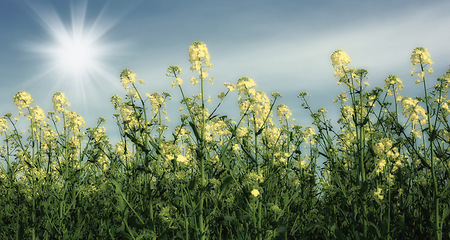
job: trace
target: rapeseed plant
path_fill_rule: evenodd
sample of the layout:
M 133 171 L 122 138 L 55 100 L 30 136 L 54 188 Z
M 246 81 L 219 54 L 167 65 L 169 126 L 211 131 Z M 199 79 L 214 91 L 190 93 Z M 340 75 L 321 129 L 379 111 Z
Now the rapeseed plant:
M 213 67 L 206 43 L 194 42 L 188 52 L 190 67 L 195 76 L 184 77 L 181 67 L 174 65 L 168 67 L 166 76 L 172 78 L 171 86 L 181 93 L 180 122 L 176 127 L 169 128 L 166 108 L 172 95 L 165 92 L 148 93 L 145 83 L 130 69 L 124 69 L 119 78 L 126 92 L 124 96 L 116 95 L 111 98 L 120 135 L 119 141 L 111 144 L 103 117 L 92 127 L 86 127 L 83 117 L 69 109 L 70 103 L 62 92 L 53 95 L 53 112 L 46 112 L 35 104 L 30 94 L 20 91 L 12 97 L 19 110 L 18 117 L 8 114 L 0 118 L 0 135 L 3 141 L 0 147 L 1 166 L 0 171 L 1 237 L 20 239 L 102 239 L 106 238 L 121 239 L 301 239 L 306 237 L 313 239 L 385 239 L 450 238 L 448 220 L 450 205 L 445 201 L 449 196 L 448 188 L 450 131 L 448 121 L 450 101 L 447 96 L 450 80 L 450 70 L 437 80 L 433 88 L 429 89 L 432 60 L 426 48 L 414 48 L 411 58 L 413 80 L 424 85 L 424 96 L 402 96 L 403 81 L 393 74 L 385 79 L 384 86 L 372 88 L 367 81 L 368 71 L 351 67 L 351 59 L 342 49 L 332 53 L 331 60 L 338 82 L 347 88 L 334 101 L 339 109 L 339 118 L 332 121 L 324 108 L 312 110 L 307 100 L 310 96 L 304 92 L 298 94 L 303 106 L 311 115 L 312 126 L 301 126 L 296 123 L 289 106 L 277 103 L 282 96 L 278 93 L 267 94 L 258 90 L 255 80 L 247 77 L 238 78 L 236 84 L 226 83 L 215 108 L 207 108 L 214 100 L 205 93 L 204 81 L 214 82 L 208 70 Z M 238 119 L 232 119 L 221 113 L 221 103 L 234 96 L 239 113 Z M 188 87 L 196 89 L 192 96 L 184 95 Z M 29 126 L 24 131 L 18 126 Z M 190 85 L 182 79 L 190 79 Z

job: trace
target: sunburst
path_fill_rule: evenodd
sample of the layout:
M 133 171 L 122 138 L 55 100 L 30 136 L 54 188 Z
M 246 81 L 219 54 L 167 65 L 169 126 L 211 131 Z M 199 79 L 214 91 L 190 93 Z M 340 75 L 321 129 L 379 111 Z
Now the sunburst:
M 53 82 L 51 91 L 64 91 L 69 93 L 69 95 L 75 95 L 85 101 L 87 95 L 90 95 L 89 91 L 97 88 L 100 86 L 113 86 L 110 81 L 115 78 L 111 74 L 110 66 L 104 63 L 114 54 L 117 54 L 121 45 L 119 42 L 113 42 L 105 38 L 107 34 L 116 23 L 110 20 L 105 21 L 103 11 L 102 11 L 89 23 L 86 16 L 87 10 L 87 5 L 86 1 L 82 1 L 79 5 L 70 5 L 70 21 L 63 19 L 52 6 L 31 6 L 38 16 L 40 22 L 49 38 L 44 41 L 36 41 L 32 43 L 27 43 L 27 47 L 33 52 L 38 54 L 37 56 L 43 60 L 44 67 L 39 74 L 39 78 L 51 78 Z

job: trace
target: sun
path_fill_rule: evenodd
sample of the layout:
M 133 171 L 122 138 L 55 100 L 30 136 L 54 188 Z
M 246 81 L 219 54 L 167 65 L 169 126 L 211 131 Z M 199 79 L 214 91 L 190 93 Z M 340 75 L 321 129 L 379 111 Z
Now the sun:
M 94 41 L 87 36 L 82 35 L 78 37 L 70 36 L 66 37 L 61 41 L 56 44 L 51 54 L 54 61 L 55 66 L 59 66 L 60 71 L 67 74 L 71 76 L 81 76 L 88 75 L 97 68 L 99 68 L 99 62 L 102 55 L 100 51 L 98 51 L 100 47 L 98 43 Z
M 86 96 L 90 94 L 89 89 L 101 85 L 106 85 L 110 86 L 112 84 L 104 82 L 112 79 L 110 67 L 106 62 L 112 55 L 120 50 L 120 42 L 114 42 L 107 38 L 107 34 L 116 23 L 110 19 L 105 19 L 103 10 L 96 16 L 89 18 L 87 16 L 87 1 L 81 1 L 76 4 L 70 5 L 70 12 L 66 15 L 57 12 L 52 6 L 31 6 L 38 17 L 38 22 L 42 25 L 46 35 L 45 40 L 34 41 L 27 44 L 27 48 L 36 54 L 43 61 L 43 68 L 39 74 L 40 78 L 53 79 L 52 91 L 62 91 L 67 92 L 71 95 L 76 95 L 86 102 Z M 60 10 L 64 13 L 64 9 Z M 70 14 L 69 20 L 67 19 Z

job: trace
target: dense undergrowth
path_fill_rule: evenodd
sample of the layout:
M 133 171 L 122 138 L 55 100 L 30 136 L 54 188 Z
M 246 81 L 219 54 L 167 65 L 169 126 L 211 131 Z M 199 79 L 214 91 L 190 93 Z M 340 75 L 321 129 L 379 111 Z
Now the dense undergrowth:
M 99 118 L 97 125 L 86 128 L 82 117 L 68 109 L 70 105 L 62 92 L 53 95 L 54 111 L 45 114 L 27 92 L 18 92 L 13 98 L 19 109 L 19 117 L 8 113 L 0 119 L 1 148 L 0 199 L 0 239 L 450 239 L 449 208 L 450 138 L 448 89 L 450 81 L 450 70 L 434 82 L 426 77 L 433 72 L 431 59 L 425 48 L 415 48 L 411 57 L 417 87 L 423 87 L 424 96 L 410 97 L 401 95 L 402 81 L 394 75 L 388 76 L 383 87 L 370 88 L 366 82 L 367 70 L 350 68 L 350 58 L 340 49 L 330 56 L 339 84 L 346 84 L 347 90 L 338 96 L 334 105 L 341 110 L 339 119 L 327 119 L 325 109 L 314 110 L 309 107 L 307 93 L 299 93 L 306 114 L 310 114 L 314 126 L 304 127 L 296 125 L 288 106 L 275 103 L 280 96 L 277 92 L 269 96 L 257 89 L 254 81 L 246 77 L 240 78 L 236 84 L 226 83 L 224 92 L 218 96 L 220 103 L 225 98 L 236 97 L 240 113 L 240 118 L 230 119 L 220 112 L 220 108 L 206 109 L 203 86 L 213 80 L 206 70 L 212 67 L 206 45 L 196 41 L 189 49 L 191 69 L 197 73 L 190 81 L 198 91 L 197 95 L 185 96 L 181 69 L 177 66 L 169 66 L 167 76 L 173 79 L 172 87 L 181 94 L 180 125 L 170 130 L 166 119 L 166 102 L 171 98 L 169 93 L 143 93 L 148 89 L 143 81 L 136 82 L 136 74 L 125 68 L 120 77 L 127 94 L 112 96 L 111 101 L 117 111 L 115 115 L 121 138 L 117 144 L 111 144 L 103 126 L 105 119 Z M 24 130 L 18 129 L 18 121 L 27 121 L 29 127 Z

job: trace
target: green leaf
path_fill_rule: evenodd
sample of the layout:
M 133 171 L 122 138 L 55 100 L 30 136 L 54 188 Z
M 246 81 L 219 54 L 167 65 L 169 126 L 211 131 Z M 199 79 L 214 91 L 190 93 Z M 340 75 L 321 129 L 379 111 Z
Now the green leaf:
M 445 219 L 449 216 L 450 212 L 450 209 L 447 205 L 446 207 L 443 211 L 442 217 L 441 221 L 442 219 L 441 223 L 443 223 Z
M 221 188 L 220 186 L 221 190 L 221 191 L 223 195 L 223 192 L 227 191 L 231 182 L 233 181 L 233 177 L 229 175 L 227 175 L 222 181 Z
M 197 140 L 201 140 L 198 132 L 197 128 L 193 122 L 189 121 L 189 124 L 191 127 Z
M 257 131 L 256 136 L 260 135 L 264 129 L 264 127 L 262 127 Z

